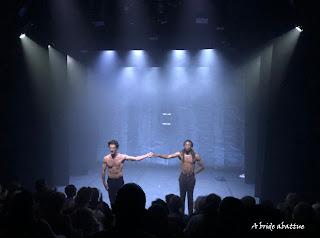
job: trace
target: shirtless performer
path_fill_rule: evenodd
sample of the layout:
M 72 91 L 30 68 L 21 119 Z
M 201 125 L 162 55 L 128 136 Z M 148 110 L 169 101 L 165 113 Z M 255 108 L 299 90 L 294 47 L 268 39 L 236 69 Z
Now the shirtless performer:
M 109 195 L 110 205 L 114 204 L 117 192 L 121 187 L 124 183 L 123 176 L 123 165 L 126 160 L 137 161 L 142 160 L 146 158 L 150 158 L 154 153 L 150 153 L 136 157 L 118 153 L 119 144 L 116 140 L 112 140 L 108 142 L 109 151 L 110 149 L 110 154 L 106 155 L 103 160 L 102 171 L 102 180 L 103 184 Z M 108 178 L 106 183 L 105 176 L 107 167 L 108 169 Z
M 193 212 L 193 193 L 195 185 L 196 180 L 194 175 L 204 170 L 204 164 L 199 155 L 193 149 L 193 142 L 190 140 L 186 140 L 183 145 L 184 147 L 182 151 L 171 154 L 158 154 L 154 153 L 151 157 L 159 157 L 164 159 L 179 158 L 181 161 L 181 173 L 179 179 L 180 196 L 182 200 L 183 204 L 183 213 L 184 211 L 186 194 L 187 194 L 188 204 L 188 213 L 190 217 Z M 196 162 L 200 168 L 196 169 L 195 170 L 195 166 Z

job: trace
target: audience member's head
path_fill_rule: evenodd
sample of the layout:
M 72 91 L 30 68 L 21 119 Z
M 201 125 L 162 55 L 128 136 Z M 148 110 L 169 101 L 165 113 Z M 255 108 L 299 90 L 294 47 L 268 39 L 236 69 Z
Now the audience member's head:
M 165 206 L 155 203 L 148 208 L 147 213 L 147 230 L 152 234 L 158 237 L 166 237 L 167 233 L 166 234 L 168 227 L 168 214 Z
M 91 189 L 87 187 L 83 187 L 79 189 L 75 198 L 75 203 L 77 207 L 87 207 L 89 204 L 91 197 Z
M 71 216 L 72 222 L 73 227 L 76 229 L 81 231 L 83 235 L 83 237 L 90 237 L 95 233 L 99 231 L 99 224 L 97 220 L 94 216 L 92 210 L 85 207 L 80 207 L 73 212 Z
M 168 205 L 170 199 L 174 196 L 176 195 L 174 194 L 168 194 L 165 196 L 165 200 Z
M 134 183 L 129 183 L 122 186 L 117 193 L 116 200 L 113 206 L 113 210 L 116 218 L 116 222 L 118 226 L 134 226 L 140 223 L 142 218 L 145 214 L 146 197 L 144 192 L 140 186 Z
M 65 189 L 65 193 L 68 199 L 71 199 L 75 197 L 77 192 L 77 191 L 76 187 L 72 184 L 70 184 L 66 186 Z
M 8 192 L 7 188 L 1 184 L 0 185 L 0 202 L 6 199 Z
M 39 179 L 37 180 L 36 180 L 35 184 L 35 188 L 36 192 L 46 192 L 48 189 L 48 185 L 45 179 Z
M 21 183 L 15 180 L 15 181 L 10 182 L 8 185 L 7 189 L 9 193 L 14 193 L 18 191 L 21 191 L 22 190 L 22 186 Z
M 318 202 L 314 204 L 313 203 L 312 207 L 315 213 L 315 218 L 319 225 L 320 223 L 320 203 Z
M 151 205 L 158 205 L 162 206 L 165 210 L 168 215 L 169 211 L 167 203 L 163 200 L 159 198 L 155 200 L 153 200 Z
M 316 211 L 320 209 L 320 202 L 316 202 L 318 203 L 314 203 L 312 206 L 312 208 Z
M 165 207 L 162 205 L 154 203 L 155 204 L 153 204 L 149 207 L 147 211 L 148 211 L 148 214 L 152 217 L 156 219 L 162 219 L 167 218 L 167 213 Z
M 220 203 L 218 211 L 219 213 L 219 217 L 225 221 L 235 221 L 240 219 L 244 214 L 244 206 L 240 199 L 239 199 L 232 197 L 225 197 Z
M 194 208 L 195 214 L 200 214 L 203 210 L 205 204 L 206 196 L 198 196 L 195 201 L 194 204 Z
M 204 209 L 204 213 L 208 214 L 209 215 L 213 215 L 217 214 L 217 212 L 221 202 L 221 197 L 216 194 L 212 193 L 205 197 Z
M 65 202 L 66 198 L 65 194 L 60 192 L 51 192 L 49 196 L 49 207 L 50 211 L 59 213 L 61 212 Z
M 315 214 L 313 209 L 311 205 L 307 203 L 303 202 L 299 202 L 294 208 L 293 210 L 292 217 L 295 222 L 302 224 L 311 224 L 313 221 L 315 217 Z
M 100 193 L 98 189 L 96 188 L 91 188 L 91 194 L 90 205 L 92 209 L 95 209 L 99 201 L 100 195 Z
M 111 230 L 112 228 L 113 221 L 114 219 L 113 214 L 109 206 L 106 202 L 100 201 L 97 207 L 104 215 L 104 218 L 102 222 L 105 229 L 107 230 Z
M 253 208 L 256 204 L 256 201 L 254 197 L 250 196 L 245 196 L 241 198 L 241 200 L 244 205 L 247 209 Z
M 176 195 L 173 195 L 169 200 L 168 204 L 169 214 L 179 214 L 183 212 L 182 209 L 183 205 L 182 201 L 180 197 Z
M 299 198 L 298 194 L 294 193 L 288 193 L 285 199 L 285 203 L 292 209 L 297 205 L 300 199 Z

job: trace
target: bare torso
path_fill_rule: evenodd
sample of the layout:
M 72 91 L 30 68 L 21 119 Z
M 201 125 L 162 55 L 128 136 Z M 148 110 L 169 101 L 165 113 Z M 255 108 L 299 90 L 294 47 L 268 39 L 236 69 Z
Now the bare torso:
M 185 154 L 183 160 L 181 156 L 180 155 L 181 165 L 181 171 L 183 174 L 190 175 L 194 174 L 195 170 L 195 166 L 196 158 L 193 159 L 191 154 Z
M 123 176 L 123 167 L 126 155 L 122 154 L 118 154 L 114 157 L 111 156 L 111 154 L 109 154 L 104 157 L 104 162 L 106 163 L 108 170 L 108 177 L 111 178 L 119 178 Z

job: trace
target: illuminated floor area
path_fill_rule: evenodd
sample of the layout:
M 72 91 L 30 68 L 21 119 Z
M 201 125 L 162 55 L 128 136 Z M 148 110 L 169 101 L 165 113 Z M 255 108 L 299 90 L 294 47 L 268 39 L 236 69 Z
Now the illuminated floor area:
M 142 187 L 146 194 L 147 202 L 147 208 L 151 203 L 151 202 L 157 198 L 164 198 L 166 194 L 171 193 L 179 194 L 178 180 L 179 174 L 179 167 L 155 166 L 148 166 L 136 164 L 132 164 L 126 163 L 124 169 L 124 179 L 126 183 L 131 182 L 137 183 Z M 196 176 L 196 184 L 194 194 L 194 198 L 200 195 L 205 195 L 211 193 L 216 193 L 222 197 L 229 196 L 240 198 L 246 195 L 254 196 L 254 185 L 244 183 L 244 179 L 239 178 L 239 173 L 219 171 L 213 169 L 208 168 L 204 171 Z M 100 166 L 96 171 L 89 171 L 87 175 L 70 177 L 70 184 L 74 184 L 78 188 L 85 186 L 96 187 L 102 192 L 104 200 L 109 203 L 108 195 L 103 186 L 101 180 Z M 58 187 L 58 191 L 63 191 L 63 187 Z

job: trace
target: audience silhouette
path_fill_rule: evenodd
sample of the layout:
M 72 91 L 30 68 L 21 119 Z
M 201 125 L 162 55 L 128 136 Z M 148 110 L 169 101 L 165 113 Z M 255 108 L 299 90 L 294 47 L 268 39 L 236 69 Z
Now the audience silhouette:
M 261 233 L 271 234 L 270 232 L 283 234 L 287 237 L 297 237 L 309 235 L 319 235 L 320 219 L 320 202 L 310 204 L 301 200 L 298 194 L 289 192 L 284 201 L 276 205 L 269 201 L 263 201 L 258 204 L 253 196 L 245 196 L 241 198 L 229 197 L 221 198 L 218 194 L 201 195 L 194 202 L 194 212 L 190 217 L 184 214 L 182 201 L 180 197 L 174 194 L 165 195 L 165 200 L 157 199 L 152 202 L 150 207 L 146 208 L 146 194 L 139 185 L 132 183 L 124 184 L 117 194 L 115 202 L 111 208 L 104 200 L 98 188 L 82 187 L 78 190 L 73 184 L 67 185 L 63 193 L 49 187 L 45 180 L 40 179 L 35 182 L 35 192 L 31 193 L 25 189 L 16 181 L 6 185 L 0 184 L 0 237 L 8 238 L 13 237 L 26 238 L 24 237 L 41 238 L 51 237 L 80 238 L 121 237 L 196 238 L 219 237 L 240 237 L 246 235 Z M 271 224 L 279 225 L 288 229 L 272 229 L 266 227 Z M 293 229 L 289 224 L 303 225 L 305 229 Z

